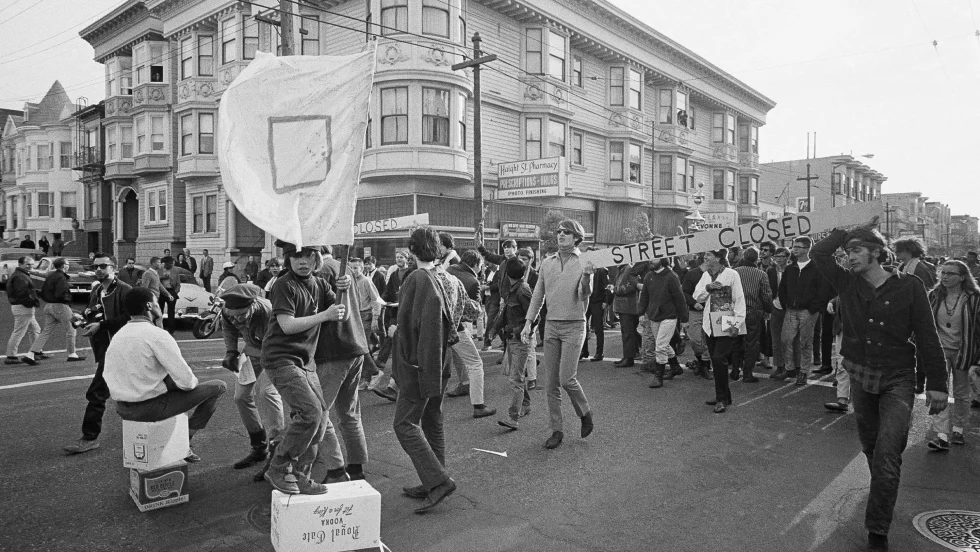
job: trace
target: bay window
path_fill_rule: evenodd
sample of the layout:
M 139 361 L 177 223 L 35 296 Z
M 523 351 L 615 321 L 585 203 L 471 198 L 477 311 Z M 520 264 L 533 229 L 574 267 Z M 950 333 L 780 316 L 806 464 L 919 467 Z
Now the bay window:
M 726 114 L 726 143 L 734 145 L 735 143 L 735 116 L 731 114 Z
M 641 166 L 642 150 L 639 145 L 630 143 L 629 148 L 629 181 L 632 183 L 641 183 Z
M 164 82 L 164 64 L 169 61 L 166 55 L 165 49 L 163 44 L 151 43 L 149 50 L 149 57 L 148 61 L 149 67 L 149 82 L 156 83 L 160 83 Z
M 669 191 L 673 189 L 671 175 L 672 156 L 661 155 L 663 156 L 659 156 L 659 165 L 658 163 L 659 171 L 659 189 L 663 191 Z
M 181 80 L 189 78 L 193 76 L 193 40 L 190 36 L 181 40 L 180 47 L 180 78 Z
M 136 148 L 137 154 L 147 153 L 146 119 L 142 116 L 139 116 L 134 120 L 136 137 Z
M 422 34 L 449 38 L 449 5 L 443 0 L 422 0 Z
M 739 176 L 739 204 L 748 205 L 750 202 L 750 191 L 749 176 Z
M 659 113 L 658 122 L 662 124 L 673 124 L 673 91 L 669 89 L 661 89 L 659 92 Z
M 458 94 L 457 114 L 459 129 L 458 128 L 459 134 L 458 143 L 461 150 L 466 150 L 467 144 L 467 138 L 466 134 L 467 124 L 467 98 L 465 94 Z
M 133 125 L 120 125 L 120 147 L 121 159 L 133 159 Z
M 166 123 L 166 117 L 162 115 L 158 116 L 152 114 L 150 117 L 150 144 L 152 152 L 161 152 L 165 151 L 165 146 L 164 135 Z
M 236 23 L 234 18 L 230 18 L 222 21 L 220 25 L 221 39 L 221 63 L 225 64 L 236 61 L 237 57 L 236 42 Z
M 184 156 L 189 155 L 193 153 L 193 118 L 191 114 L 185 114 L 180 117 L 181 150 L 179 155 Z
M 200 113 L 198 117 L 198 154 L 214 154 L 214 115 L 211 113 Z
M 624 169 L 623 165 L 625 153 L 625 143 L 618 141 L 609 142 L 609 177 L 611 181 L 624 181 Z
M 306 31 L 306 34 L 302 34 L 301 51 L 302 55 L 319 55 L 320 41 L 320 22 L 318 16 L 312 16 L 304 15 L 300 21 L 300 25 L 301 29 Z
M 557 157 L 565 155 L 566 145 L 566 139 L 565 124 L 553 120 L 549 120 L 548 127 L 549 151 L 549 157 Z
M 584 165 L 584 133 L 575 131 L 577 132 L 572 132 L 572 156 L 571 161 L 573 165 L 582 166 Z
M 549 44 L 548 47 L 549 55 L 548 74 L 552 77 L 562 81 L 566 80 L 565 79 L 566 43 L 565 42 L 565 37 L 549 30 L 548 35 Z
M 200 76 L 213 76 L 214 72 L 214 52 L 213 47 L 214 41 L 214 37 L 210 35 L 200 35 L 198 38 L 198 69 L 197 74 Z
M 641 74 L 637 71 L 631 68 L 629 71 L 630 99 L 629 105 L 632 109 L 641 110 L 642 106 L 642 89 L 643 83 Z
M 686 92 L 677 91 L 675 95 L 676 99 L 676 106 L 677 124 L 681 126 L 693 129 L 693 115 L 689 112 L 688 101 L 688 96 Z
M 22 196 L 24 199 L 25 214 L 27 218 L 34 218 L 33 202 L 33 198 L 31 193 L 27 193 Z
M 712 172 L 713 192 L 712 197 L 715 200 L 725 200 L 725 170 L 721 169 L 713 169 Z
M 623 106 L 625 101 L 625 68 L 621 67 L 612 67 L 610 70 L 610 83 L 609 87 L 610 91 L 610 105 L 615 106 Z
M 53 202 L 53 193 L 49 192 L 38 192 L 38 218 L 49 218 L 53 216 L 52 204 Z
M 542 119 L 538 118 L 525 118 L 525 159 L 532 160 L 542 158 Z
M 50 145 L 45 143 L 36 145 L 37 163 L 37 171 L 51 170 Z
M 72 142 L 61 142 L 60 145 L 60 165 L 59 165 L 61 169 L 68 169 L 72 168 L 71 154 L 72 154 Z
M 381 109 L 382 145 L 391 144 L 403 144 L 408 142 L 408 87 L 396 87 L 381 89 Z
M 449 111 L 450 95 L 448 90 L 422 87 L 422 143 L 449 146 Z
M 398 32 L 404 32 L 408 30 L 408 0 L 381 0 L 381 13 L 382 35 L 392 34 Z
M 712 116 L 712 129 L 711 138 L 713 143 L 722 143 L 735 145 L 735 116 L 730 114 L 722 113 L 714 113 Z
M 676 157 L 676 190 L 680 191 L 684 191 L 687 181 L 688 167 L 688 163 L 687 159 L 680 157 Z
M 259 22 L 253 18 L 249 18 L 245 23 L 243 30 L 243 60 L 249 60 L 254 59 L 256 50 L 259 50 Z
M 727 170 L 726 173 L 726 184 L 728 193 L 727 196 L 727 200 L 731 201 L 735 201 L 735 190 L 736 174 L 734 170 Z
M 750 181 L 750 200 L 751 204 L 755 205 L 759 205 L 758 196 L 758 176 L 750 176 L 749 183 Z
M 745 153 L 751 153 L 758 154 L 758 127 L 750 124 L 743 125 L 739 125 L 739 151 Z
M 543 61 L 542 57 L 543 37 L 542 29 L 526 29 L 525 52 L 525 71 L 530 74 L 537 75 L 543 74 Z
M 106 126 L 105 133 L 107 156 L 107 161 L 113 161 L 117 160 L 116 125 Z

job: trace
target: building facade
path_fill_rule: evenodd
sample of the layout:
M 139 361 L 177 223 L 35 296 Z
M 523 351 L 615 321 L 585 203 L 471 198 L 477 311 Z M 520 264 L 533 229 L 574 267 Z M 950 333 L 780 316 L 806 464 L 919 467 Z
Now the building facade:
M 886 177 L 850 155 L 836 156 L 765 163 L 761 165 L 760 192 L 766 199 L 784 206 L 796 208 L 799 212 L 831 208 L 878 199 L 882 194 L 881 189 Z M 810 181 L 809 193 L 807 183 L 804 179 L 808 176 L 807 165 L 811 166 L 808 175 L 816 178 Z
M 79 244 L 75 231 L 79 227 L 78 208 L 83 196 L 83 191 L 73 164 L 73 114 L 76 108 L 60 83 L 56 81 L 39 103 L 26 103 L 22 116 L 7 116 L 0 141 L 0 150 L 3 154 L 3 178 L 0 187 L 3 193 L 5 222 L 4 238 L 16 241 L 30 235 L 36 243 L 43 235 L 51 242 L 57 235 L 70 245 L 66 253 L 77 254 L 85 249 Z
M 951 243 L 951 231 L 950 227 L 951 217 L 951 212 L 949 206 L 937 201 L 926 202 L 926 213 L 927 225 L 925 229 L 925 242 L 930 254 L 935 256 L 944 255 L 948 256 Z
M 950 220 L 950 256 L 959 257 L 964 257 L 970 251 L 976 251 L 980 250 L 980 234 L 978 234 L 978 218 L 970 215 L 953 215 Z
M 921 192 L 906 192 L 900 193 L 882 194 L 885 210 L 883 222 L 883 234 L 891 240 L 912 236 L 918 236 L 925 244 L 926 231 L 930 222 L 927 212 L 926 205 L 928 198 L 923 196 Z
M 428 212 L 431 225 L 461 236 L 459 248 L 473 245 L 473 71 L 452 71 L 452 65 L 471 55 L 470 36 L 479 31 L 483 51 L 499 56 L 482 71 L 482 150 L 486 239 L 491 248 L 501 238 L 513 236 L 537 247 L 535 232 L 553 210 L 581 221 L 591 243 L 624 243 L 623 229 L 641 212 L 648 212 L 655 233 L 673 235 L 683 230 L 695 196 L 704 195 L 701 213 L 734 220 L 759 219 L 759 132 L 774 102 L 604 0 L 321 0 L 293 5 L 294 54 L 340 55 L 358 52 L 370 41 L 377 41 L 377 66 L 355 221 L 368 221 Z M 106 66 L 105 137 L 105 180 L 111 183 L 117 221 L 115 241 L 120 245 L 133 212 L 138 216 L 136 251 L 142 257 L 166 247 L 208 248 L 218 261 L 252 252 L 270 254 L 272 239 L 241 216 L 223 193 L 214 142 L 218 98 L 258 51 L 281 53 L 279 4 L 213 0 L 130 0 L 80 33 L 95 47 L 95 59 Z M 498 168 L 505 163 L 563 157 L 564 193 L 506 200 L 499 190 Z M 354 251 L 390 261 L 407 236 L 402 232 L 358 237 Z

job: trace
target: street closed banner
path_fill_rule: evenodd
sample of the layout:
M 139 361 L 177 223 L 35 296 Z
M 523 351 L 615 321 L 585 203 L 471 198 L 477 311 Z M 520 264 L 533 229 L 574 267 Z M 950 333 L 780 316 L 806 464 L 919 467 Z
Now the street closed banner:
M 583 253 L 582 260 L 597 266 L 612 266 L 697 253 L 723 248 L 752 246 L 765 241 L 778 241 L 830 230 L 839 227 L 867 223 L 873 216 L 882 214 L 882 201 L 876 201 L 852 204 L 835 209 L 786 215 L 782 217 L 735 226 L 729 226 L 702 232 L 654 239 L 647 241 Z
M 354 242 L 354 215 L 375 65 L 375 50 L 369 47 L 364 53 L 347 56 L 299 56 L 279 57 L 259 51 L 248 67 L 239 74 L 222 96 L 219 107 L 218 152 L 222 181 L 230 198 L 240 212 L 254 224 L 272 235 L 300 246 Z

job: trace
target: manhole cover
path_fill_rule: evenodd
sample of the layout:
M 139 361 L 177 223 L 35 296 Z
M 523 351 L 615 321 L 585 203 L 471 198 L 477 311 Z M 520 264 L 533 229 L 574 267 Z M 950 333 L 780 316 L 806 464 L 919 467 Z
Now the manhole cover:
M 942 510 L 922 513 L 916 516 L 913 521 L 914 527 L 924 536 L 950 550 L 961 552 L 980 552 L 980 512 L 953 510 Z
M 246 520 L 253 529 L 262 534 L 269 535 L 271 531 L 271 503 L 265 502 L 253 506 L 245 514 Z

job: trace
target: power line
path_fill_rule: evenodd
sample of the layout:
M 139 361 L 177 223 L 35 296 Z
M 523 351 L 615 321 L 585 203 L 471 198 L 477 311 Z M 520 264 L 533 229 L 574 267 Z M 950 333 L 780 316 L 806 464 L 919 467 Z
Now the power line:
M 22 0 L 14 0 L 11 4 L 1 9 L 0 8 L 0 13 L 2 13 L 7 10 L 10 9 L 19 3 Z
M 0 60 L 11 55 L 24 51 L 48 41 L 58 36 L 60 36 L 72 30 L 85 25 L 96 19 L 97 19 L 112 11 L 116 7 L 110 7 L 109 9 L 105 10 L 81 23 L 77 24 L 49 37 L 14 51 L 5 53 L 3 56 L 0 56 Z M 58 45 L 64 44 L 78 37 L 73 37 L 66 41 L 59 43 Z M 43 52 L 47 50 L 42 50 L 35 53 Z
M 24 9 L 11 16 L 5 20 L 5 23 L 9 23 L 13 19 L 46 1 L 47 0 L 37 0 L 36 2 Z

